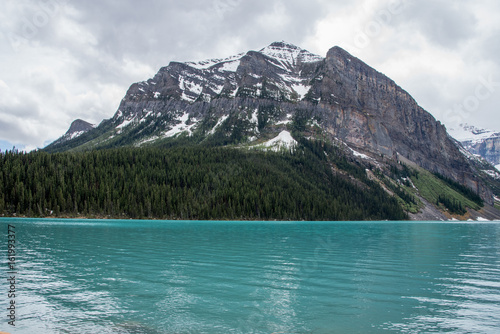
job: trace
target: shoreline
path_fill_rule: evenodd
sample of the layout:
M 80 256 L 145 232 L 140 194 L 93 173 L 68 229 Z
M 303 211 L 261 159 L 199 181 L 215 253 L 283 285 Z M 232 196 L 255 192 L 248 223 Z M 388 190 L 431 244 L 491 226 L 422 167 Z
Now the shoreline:
M 183 222 L 319 222 L 317 223 L 326 222 L 404 222 L 431 222 L 454 223 L 470 223 L 493 222 L 500 222 L 500 219 L 488 219 L 480 217 L 476 219 L 470 218 L 466 220 L 453 217 L 446 219 L 436 219 L 422 220 L 418 219 L 398 220 L 355 220 L 349 221 L 345 220 L 341 221 L 331 220 L 312 220 L 308 221 L 304 220 L 276 219 L 244 219 L 246 218 L 230 219 L 218 218 L 205 220 L 199 219 L 164 218 L 159 218 L 155 217 L 149 218 L 148 217 L 142 218 L 121 217 L 99 216 L 48 216 L 42 217 L 19 215 L 12 216 L 0 215 L 0 220 L 5 219 L 32 219 L 51 220 L 49 219 L 58 220 L 101 220 L 105 221 L 118 220 L 143 221 L 169 221 L 176 222 L 174 221 Z

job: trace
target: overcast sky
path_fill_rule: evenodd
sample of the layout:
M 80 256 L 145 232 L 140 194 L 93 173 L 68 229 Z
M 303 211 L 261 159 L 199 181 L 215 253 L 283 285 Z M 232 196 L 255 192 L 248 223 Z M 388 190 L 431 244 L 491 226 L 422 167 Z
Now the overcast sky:
M 96 124 L 114 115 L 121 100 L 132 83 L 153 77 L 156 72 L 171 61 L 190 61 L 224 57 L 251 50 L 258 50 L 275 41 L 284 40 L 322 56 L 333 46 L 338 45 L 394 80 L 414 97 L 420 105 L 449 127 L 465 122 L 500 131 L 499 103 L 500 97 L 500 2 L 496 0 L 306 0 L 147 0 L 143 1 L 121 0 L 0 0 L 0 150 L 15 147 L 28 150 L 46 145 L 64 134 L 73 120 L 80 118 Z

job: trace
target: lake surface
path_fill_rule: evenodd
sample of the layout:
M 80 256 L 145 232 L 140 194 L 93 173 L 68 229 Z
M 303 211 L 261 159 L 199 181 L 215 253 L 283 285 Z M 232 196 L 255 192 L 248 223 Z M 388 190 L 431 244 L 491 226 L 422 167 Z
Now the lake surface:
M 433 332 L 468 333 L 500 333 L 500 223 L 336 222 L 329 223 L 247 222 L 196 222 L 18 219 L 0 219 L 2 247 L 7 250 L 8 224 L 15 226 L 16 256 L 16 328 L 7 325 L 8 256 L 2 254 L 1 308 L 3 312 L 0 330 L 18 333 L 329 333 L 410 333 Z

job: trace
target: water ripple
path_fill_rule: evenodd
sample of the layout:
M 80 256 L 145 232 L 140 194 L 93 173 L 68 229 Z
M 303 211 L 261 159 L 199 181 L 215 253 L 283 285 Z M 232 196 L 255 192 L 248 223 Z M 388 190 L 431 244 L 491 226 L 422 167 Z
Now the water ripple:
M 19 243 L 19 323 L 16 333 L 142 333 L 146 334 L 187 333 L 342 333 L 422 332 L 496 333 L 500 327 L 500 224 L 354 223 L 165 222 L 129 221 L 81 221 L 15 220 Z

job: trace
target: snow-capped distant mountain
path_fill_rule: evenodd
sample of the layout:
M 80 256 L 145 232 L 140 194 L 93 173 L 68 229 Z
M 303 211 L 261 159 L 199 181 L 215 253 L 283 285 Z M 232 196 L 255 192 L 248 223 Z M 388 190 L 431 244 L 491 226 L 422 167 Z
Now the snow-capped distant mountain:
M 482 157 L 492 164 L 499 168 L 500 164 L 500 132 L 486 129 L 482 129 L 477 127 L 466 124 L 460 124 L 459 127 L 449 129 L 449 134 L 454 138 L 461 143 L 463 147 L 471 153 Z
M 452 137 L 461 142 L 469 142 L 473 144 L 476 143 L 481 142 L 487 139 L 500 136 L 500 132 L 495 131 L 486 129 L 482 129 L 472 125 L 466 124 L 461 124 L 457 127 L 448 129 L 448 132 Z

